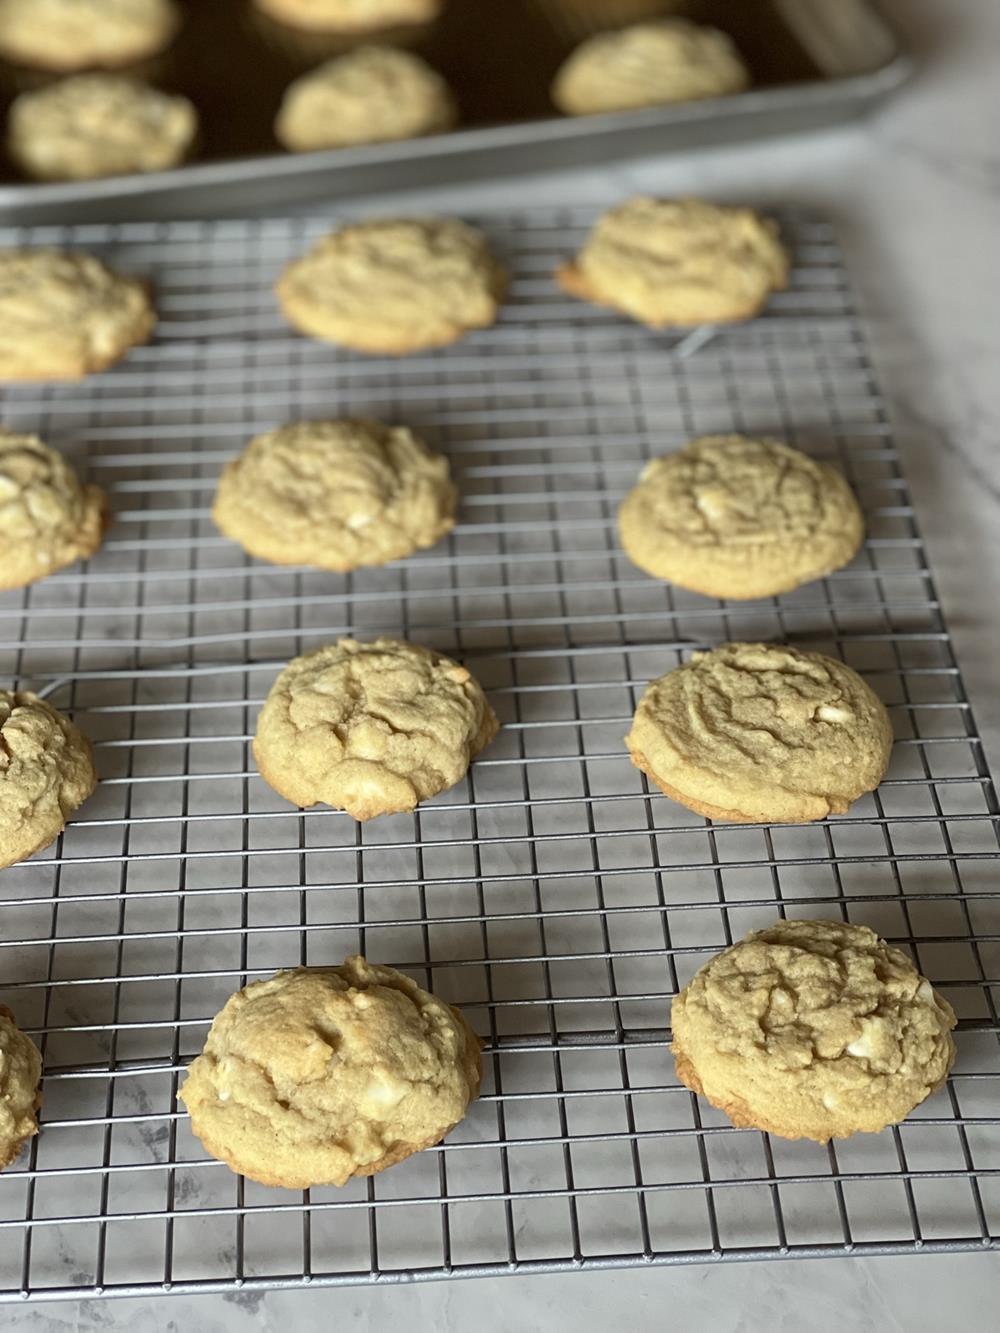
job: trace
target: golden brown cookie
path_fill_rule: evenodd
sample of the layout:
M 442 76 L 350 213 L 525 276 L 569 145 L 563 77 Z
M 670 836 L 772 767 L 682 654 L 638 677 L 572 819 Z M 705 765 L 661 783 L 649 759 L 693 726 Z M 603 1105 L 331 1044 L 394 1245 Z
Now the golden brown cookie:
M 727 643 L 709 652 L 694 653 L 688 662 L 651 682 L 638 705 L 626 743 L 633 761 L 665 794 L 706 817 L 733 823 L 806 822 L 846 812 L 852 802 L 878 785 L 888 768 L 893 731 L 884 705 L 865 682 L 845 664 L 820 654 L 777 644 Z
M 776 595 L 828 574 L 851 561 L 864 537 L 863 513 L 840 472 L 780 442 L 732 435 L 695 438 L 680 451 L 651 461 L 619 509 L 619 529 L 623 550 L 640 569 L 687 589 L 718 598 L 745 599 Z
M 408 139 L 451 129 L 457 119 L 457 108 L 445 80 L 416 55 L 392 47 L 365 46 L 330 61 L 296 80 L 286 91 L 275 124 L 275 137 L 289 150 L 299 152 Z
M 129 65 L 157 54 L 169 44 L 179 27 L 180 15 L 174 0 L 0 0 L 0 57 L 29 67 L 66 73 L 91 68 L 114 68 Z
M 771 928 L 753 932 L 705 964 L 672 1003 L 673 1052 L 680 1081 L 726 1114 L 734 1125 L 761 1129 L 789 1139 L 806 1138 L 822 1143 L 859 1132 L 876 1132 L 901 1121 L 945 1081 L 956 1052 L 950 1033 L 956 1021 L 952 1008 L 917 971 L 907 954 L 890 947 L 868 928 L 831 921 L 778 921 Z
M 671 201 L 637 196 L 600 217 L 578 257 L 557 271 L 557 281 L 568 294 L 618 311 L 654 329 L 743 321 L 757 314 L 772 293 L 786 288 L 788 276 L 788 257 L 778 237 L 777 225 L 746 208 L 725 207 L 693 199 Z
M 230 998 L 213 1021 L 203 1052 L 192 1064 L 179 1095 L 191 1115 L 192 1129 L 209 1153 L 239 1173 L 266 1185 L 302 1189 L 322 1184 L 342 1186 L 352 1177 L 372 1175 L 440 1142 L 463 1117 L 478 1093 L 481 1077 L 480 1042 L 458 1010 L 440 1001 L 393 968 L 371 965 L 357 955 L 338 967 L 296 968 L 252 984 Z
M 34 91 L 22 93 L 11 106 L 8 122 L 8 151 L 21 169 L 35 179 L 50 181 L 81 180 L 165 170 L 178 165 L 189 155 L 198 133 L 198 116 L 192 103 L 185 97 L 167 94 L 117 74 L 82 74 Z
M 23 250 L 0 251 L 0 380 L 47 380 L 76 379 L 114 364 L 131 348 L 148 340 L 156 321 L 144 283 L 115 273 L 90 254 L 49 249 Z
M 38 1132 L 37 1115 L 41 1100 L 39 1089 L 42 1064 L 40 1053 L 32 1040 L 17 1028 L 12 1012 L 0 1004 L 0 1170 L 10 1164 L 18 1155 L 28 1140 Z
M 302 564 L 341 572 L 364 566 L 382 565 L 433 545 L 453 527 L 456 492 L 450 480 L 447 458 L 434 454 L 405 427 L 392 427 L 370 420 L 299 422 L 255 438 L 223 471 L 212 514 L 221 530 L 251 554 L 278 564 Z
M 92 554 L 99 548 L 107 520 L 107 502 L 103 492 L 96 486 L 82 486 L 66 459 L 35 436 L 12 434 L 0 428 L 0 590 L 21 587 Z
M 637 24 L 593 36 L 579 46 L 561 66 L 551 89 L 554 104 L 568 115 L 590 115 L 714 97 L 741 91 L 750 84 L 749 72 L 730 38 L 721 31 L 676 17 Z
M 415 24 L 427 22 L 437 17 L 442 7 L 442 0 L 255 0 L 257 7 L 270 16 L 294 27 L 323 32 L 368 32 L 400 24 Z
M 494 324 L 506 284 L 506 275 L 493 256 L 482 232 L 452 219 L 386 219 L 349 225 L 321 239 L 307 254 L 286 267 L 275 289 L 282 311 L 295 328 L 314 337 L 371 354 L 403 355 L 452 343 L 471 330 Z
M 499 724 L 478 683 L 462 665 L 423 647 L 387 638 L 364 644 L 348 638 L 292 660 L 276 679 L 260 714 L 253 749 L 263 778 L 279 793 L 302 808 L 321 803 L 345 810 L 358 821 L 409 810 L 463 779 L 471 761 L 496 735 Z
M 0 690 L 0 867 L 6 867 L 24 860 L 53 842 L 61 833 L 69 816 L 92 794 L 97 782 L 90 742 L 65 716 L 32 693 Z

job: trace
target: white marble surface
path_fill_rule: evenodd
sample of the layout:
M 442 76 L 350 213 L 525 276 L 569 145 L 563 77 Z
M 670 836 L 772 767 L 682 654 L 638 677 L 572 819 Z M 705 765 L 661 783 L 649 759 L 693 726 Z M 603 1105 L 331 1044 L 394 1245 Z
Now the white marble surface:
M 975 711 L 995 770 L 1000 766 L 1000 696 L 994 687 L 1000 642 L 995 571 L 1000 565 L 1000 339 L 996 314 L 1000 292 L 1000 4 L 985 0 L 885 0 L 922 64 L 913 85 L 872 121 L 834 132 L 531 182 L 533 202 L 606 202 L 638 188 L 810 205 L 836 219 L 859 296 L 868 317 L 921 522 Z M 806 1333 L 837 1330 L 922 1333 L 948 1326 L 989 1333 L 1000 1307 L 1000 1255 L 757 1264 L 431 1284 L 422 1287 L 302 1292 L 6 1308 L 0 1321 L 6 1331 L 180 1329 L 224 1333 L 241 1328 L 304 1330 L 336 1327 L 383 1329 L 400 1323 L 415 1329 L 575 1330 L 604 1327 Z M 427 206 L 478 209 L 526 195 L 510 182 L 505 187 L 434 195 Z

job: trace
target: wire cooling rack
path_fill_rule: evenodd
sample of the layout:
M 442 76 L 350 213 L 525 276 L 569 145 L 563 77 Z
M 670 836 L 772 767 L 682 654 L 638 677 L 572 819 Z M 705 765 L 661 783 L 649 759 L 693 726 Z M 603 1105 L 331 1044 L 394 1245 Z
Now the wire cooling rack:
M 737 1258 L 996 1247 L 1000 1230 L 998 810 L 830 227 L 792 216 L 783 221 L 796 258 L 792 285 L 756 322 L 727 331 L 661 337 L 558 295 L 549 274 L 580 243 L 588 217 L 534 212 L 485 220 L 516 276 L 500 325 L 443 352 L 390 362 L 352 357 L 290 334 L 269 293 L 278 269 L 329 224 L 317 221 L 5 231 L 0 242 L 82 244 L 153 280 L 163 318 L 156 343 L 85 384 L 11 390 L 3 402 L 5 424 L 42 433 L 110 491 L 116 523 L 97 558 L 0 600 L 0 678 L 46 692 L 94 738 L 103 783 L 51 850 L 1 874 L 0 994 L 45 1051 L 42 1133 L 0 1180 L 0 1286 L 7 1298 L 290 1286 Z M 205 1158 L 174 1098 L 184 1068 L 229 993 L 283 965 L 336 963 L 353 950 L 401 967 L 464 1010 L 486 1040 L 484 1094 L 446 1143 L 370 1180 L 302 1193 L 264 1189 Z M 710 953 L 782 913 L 866 922 L 911 951 L 961 1016 L 953 1078 L 900 1128 L 824 1147 L 738 1130 L 678 1084 L 667 1047 L 670 998 Z M 837 654 L 864 673 L 890 706 L 898 738 L 888 779 L 846 816 L 803 827 L 712 825 L 645 787 L 621 740 L 643 684 L 696 649 L 732 637 L 786 638 Z M 505 729 L 462 784 L 414 813 L 359 825 L 337 811 L 294 811 L 257 776 L 249 750 L 256 709 L 286 659 L 346 632 L 403 634 L 465 658 L 488 689 Z M 773 433 L 844 468 L 867 511 L 869 540 L 850 568 L 778 599 L 725 605 L 643 577 L 618 551 L 613 509 L 644 461 L 697 433 L 732 430 Z M 463 497 L 460 524 L 445 543 L 404 563 L 343 577 L 253 563 L 214 530 L 208 512 L 219 468 L 254 433 L 288 419 L 350 412 L 409 423 L 450 455 Z

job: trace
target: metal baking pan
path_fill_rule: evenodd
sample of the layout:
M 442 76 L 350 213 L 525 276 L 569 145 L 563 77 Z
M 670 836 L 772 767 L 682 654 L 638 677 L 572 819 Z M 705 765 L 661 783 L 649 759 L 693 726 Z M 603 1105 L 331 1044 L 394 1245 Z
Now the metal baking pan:
M 293 155 L 280 150 L 270 129 L 284 87 L 323 54 L 255 21 L 249 0 L 187 0 L 187 23 L 175 46 L 153 72 L 161 85 L 183 92 L 198 105 L 203 123 L 199 160 L 175 170 L 82 183 L 26 183 L 7 162 L 0 180 L 0 216 L 11 222 L 208 216 L 287 207 L 304 202 L 602 162 L 821 126 L 861 114 L 896 88 L 909 74 L 910 61 L 870 0 L 646 0 L 586 0 L 574 9 L 568 0 L 451 0 L 437 24 L 390 37 L 417 51 L 448 78 L 461 105 L 461 129 L 421 140 Z M 727 30 L 737 44 L 755 77 L 753 89 L 735 96 L 595 117 L 564 118 L 555 114 L 547 95 L 552 76 L 569 51 L 592 30 L 620 24 L 638 10 L 682 14 Z M 8 102 L 16 85 L 15 72 L 0 70 Z

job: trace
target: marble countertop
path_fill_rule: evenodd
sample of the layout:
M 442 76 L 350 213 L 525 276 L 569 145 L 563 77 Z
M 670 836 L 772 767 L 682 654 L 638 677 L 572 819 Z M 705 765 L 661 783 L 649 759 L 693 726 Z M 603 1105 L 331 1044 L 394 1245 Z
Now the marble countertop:
M 1000 641 L 995 571 L 1000 565 L 1000 472 L 995 463 L 1000 435 L 997 298 L 1000 287 L 1000 82 L 996 74 L 1000 35 L 1000 5 L 979 0 L 884 0 L 919 63 L 912 83 L 871 121 L 828 132 L 548 178 L 530 183 L 533 202 L 605 204 L 638 189 L 808 206 L 835 221 L 869 328 L 943 605 L 992 768 L 1000 772 L 1000 693 L 994 688 Z M 167 1298 L 153 1307 L 148 1300 L 5 1308 L 2 1326 L 11 1333 L 46 1330 L 195 1329 L 200 1333 L 227 1333 L 238 1328 L 312 1330 L 331 1326 L 381 1330 L 400 1322 L 417 1329 L 498 1329 L 661 1328 L 666 1318 L 677 1328 L 809 1333 L 838 1328 L 916 1333 L 948 1325 L 986 1332 L 1000 1289 L 1000 1254 L 712 1266 L 430 1284 L 413 1287 Z M 421 206 L 474 211 L 525 197 L 522 187 L 511 183 L 421 197 Z

